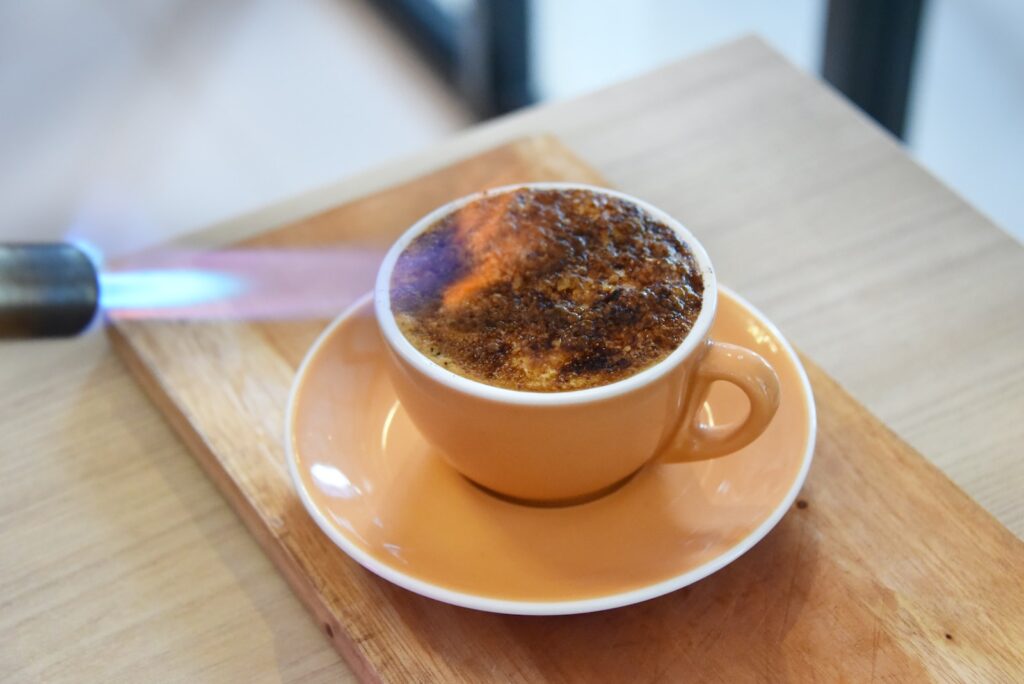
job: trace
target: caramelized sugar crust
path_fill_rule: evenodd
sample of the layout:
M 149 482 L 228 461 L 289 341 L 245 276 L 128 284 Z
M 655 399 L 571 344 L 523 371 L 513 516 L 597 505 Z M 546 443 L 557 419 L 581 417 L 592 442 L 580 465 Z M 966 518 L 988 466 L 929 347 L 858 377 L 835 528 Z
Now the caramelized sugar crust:
M 569 391 L 603 385 L 628 377 L 660 361 L 680 345 L 700 313 L 704 285 L 695 258 L 673 230 L 628 201 L 587 190 L 524 190 L 483 198 L 443 218 L 412 241 L 397 259 L 390 284 L 392 309 L 400 329 L 415 347 L 439 364 L 465 377 L 502 388 L 541 392 Z

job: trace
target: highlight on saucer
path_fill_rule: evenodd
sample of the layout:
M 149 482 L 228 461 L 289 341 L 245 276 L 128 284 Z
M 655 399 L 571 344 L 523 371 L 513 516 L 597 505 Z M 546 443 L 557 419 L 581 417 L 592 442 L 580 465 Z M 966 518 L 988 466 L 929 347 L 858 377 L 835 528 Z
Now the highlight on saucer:
M 700 313 L 704 284 L 697 262 L 687 245 L 671 229 L 628 200 L 587 189 L 522 188 L 512 192 L 483 197 L 452 212 L 418 235 L 398 257 L 390 282 L 391 306 L 398 328 L 416 348 L 442 366 L 465 377 L 499 387 L 534 392 L 558 392 L 593 387 L 621 380 L 661 361 L 684 340 Z

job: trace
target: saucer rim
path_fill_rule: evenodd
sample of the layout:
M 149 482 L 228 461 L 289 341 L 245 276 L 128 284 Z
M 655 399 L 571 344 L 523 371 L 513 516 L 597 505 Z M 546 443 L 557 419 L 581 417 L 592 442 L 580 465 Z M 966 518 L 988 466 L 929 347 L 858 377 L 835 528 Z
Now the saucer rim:
M 799 472 L 781 502 L 762 523 L 723 554 L 685 573 L 642 587 L 598 597 L 560 601 L 532 601 L 501 599 L 457 591 L 408 575 L 381 561 L 351 541 L 332 524 L 316 504 L 302 480 L 294 441 L 294 417 L 298 394 L 309 366 L 323 345 L 339 327 L 363 307 L 367 307 L 375 315 L 372 291 L 358 298 L 325 328 L 310 347 L 296 372 L 286 405 L 285 444 L 288 470 L 294 487 L 307 512 L 333 543 L 364 568 L 399 586 L 422 596 L 460 607 L 502 614 L 542 616 L 581 614 L 618 608 L 660 597 L 701 580 L 728 565 L 748 551 L 774 528 L 793 504 L 807 477 L 813 458 L 817 434 L 817 416 L 813 392 L 809 379 L 796 351 L 771 320 L 747 300 L 725 285 L 718 283 L 718 292 L 727 294 L 760 319 L 795 363 L 807 410 L 808 437 Z

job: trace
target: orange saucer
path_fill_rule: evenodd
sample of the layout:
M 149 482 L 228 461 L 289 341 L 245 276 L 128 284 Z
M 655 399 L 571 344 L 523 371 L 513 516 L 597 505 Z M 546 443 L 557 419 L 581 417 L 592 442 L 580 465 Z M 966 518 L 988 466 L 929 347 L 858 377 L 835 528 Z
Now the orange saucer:
M 769 532 L 793 503 L 813 458 L 815 411 L 810 386 L 794 351 L 770 322 L 727 288 L 722 287 L 712 338 L 757 350 L 777 370 L 782 388 L 780 409 L 766 432 L 744 450 L 716 460 L 676 465 L 649 464 L 621 488 L 590 503 L 558 508 L 532 508 L 493 497 L 457 474 L 426 444 L 398 404 L 386 373 L 384 344 L 378 332 L 370 296 L 363 298 L 329 327 L 313 345 L 299 371 L 289 403 L 287 433 L 288 460 L 294 484 L 310 515 L 339 547 L 369 570 L 414 592 L 449 603 L 489 611 L 520 614 L 569 614 L 614 608 L 659 596 L 697 581 L 735 560 Z M 718 382 L 704 408 L 704 422 L 725 423 L 743 418 L 747 401 L 738 389 Z

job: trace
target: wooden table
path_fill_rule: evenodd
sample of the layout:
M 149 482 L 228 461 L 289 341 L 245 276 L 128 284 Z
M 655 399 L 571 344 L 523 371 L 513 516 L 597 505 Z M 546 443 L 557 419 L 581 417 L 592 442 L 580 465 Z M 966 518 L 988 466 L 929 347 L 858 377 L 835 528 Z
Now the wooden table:
M 699 234 L 718 265 L 720 277 L 762 307 L 793 341 L 1019 536 L 1024 534 L 1024 420 L 1024 254 L 1020 246 L 911 161 L 897 144 L 812 78 L 799 72 L 757 40 L 746 39 L 578 100 L 537 108 L 474 129 L 420 156 L 207 231 L 188 242 L 208 245 L 236 239 L 407 178 L 512 137 L 551 131 L 621 188 L 663 206 Z M 352 676 L 233 514 L 110 351 L 103 335 L 94 334 L 74 341 L 4 344 L 0 362 L 0 520 L 0 676 L 16 681 L 160 680 L 215 681 L 344 681 Z

